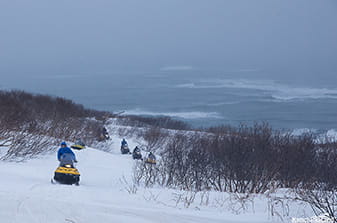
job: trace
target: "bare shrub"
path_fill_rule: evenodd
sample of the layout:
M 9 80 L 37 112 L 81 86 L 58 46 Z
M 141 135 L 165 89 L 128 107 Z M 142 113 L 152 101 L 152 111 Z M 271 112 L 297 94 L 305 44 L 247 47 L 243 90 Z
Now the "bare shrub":
M 316 215 L 317 216 L 324 215 L 322 214 L 327 214 L 330 219 L 334 222 L 337 222 L 337 189 L 336 187 L 332 188 L 331 187 L 324 184 L 318 184 L 316 183 L 312 189 L 297 189 L 297 199 L 305 202 L 309 204 Z
M 6 146 L 10 146 L 13 140 L 13 138 L 9 136 L 2 135 L 2 137 L 0 139 L 0 147 Z
M 52 142 L 48 142 L 49 138 L 57 138 L 69 141 L 74 141 L 81 139 L 85 144 L 89 145 L 97 140 L 97 133 L 104 123 L 96 120 L 107 116 L 108 112 L 102 112 L 86 109 L 81 105 L 76 104 L 70 100 L 62 98 L 43 95 L 35 95 L 27 93 L 23 91 L 0 91 L 0 136 L 11 142 L 10 149 L 5 157 L 22 156 L 32 156 L 47 150 L 52 144 Z M 89 119 L 87 117 L 95 117 L 96 119 Z
M 139 184 L 143 183 L 145 187 L 150 187 L 156 184 L 160 180 L 159 177 L 160 176 L 159 173 L 160 171 L 158 166 L 156 165 L 149 164 L 144 162 L 138 162 L 134 167 L 133 178 L 135 182 L 135 183 Z
M 155 180 L 147 180 L 147 184 L 157 183 L 170 187 L 175 187 L 184 190 L 194 190 L 199 191 L 213 189 L 219 191 L 225 191 L 242 194 L 249 193 L 265 193 L 281 187 L 295 188 L 306 185 L 314 181 L 325 182 L 335 185 L 336 176 L 332 173 L 337 168 L 333 166 L 337 157 L 328 152 L 329 156 L 317 152 L 318 148 L 311 135 L 304 135 L 299 138 L 272 130 L 266 123 L 261 124 L 257 124 L 252 127 L 242 125 L 235 129 L 225 128 L 224 133 L 211 134 L 198 132 L 186 134 L 178 133 L 169 136 L 162 154 L 162 165 L 158 167 L 161 171 L 143 170 Z M 155 128 L 148 130 L 146 139 L 150 141 L 149 145 L 155 145 L 167 136 L 161 136 L 159 130 Z M 323 168 L 332 168 L 330 176 L 322 177 L 316 170 L 317 165 Z
M 275 194 L 273 194 L 269 193 L 267 197 L 268 199 L 268 214 L 270 214 L 270 216 L 274 218 L 275 217 L 279 218 L 282 221 L 284 221 L 284 218 L 290 216 L 290 209 L 289 202 L 294 200 L 293 198 L 282 196 L 278 196 Z
M 146 150 L 149 151 L 153 152 L 164 144 L 165 140 L 167 140 L 168 136 L 168 133 L 162 129 L 157 127 L 150 127 L 152 128 L 148 128 L 142 136 L 146 142 Z
M 176 204 L 175 203 L 176 208 L 181 202 L 183 204 L 185 208 L 189 208 L 194 202 L 197 194 L 199 192 L 193 191 L 183 191 L 181 192 L 173 193 L 173 200 L 174 200 Z
M 210 196 L 209 191 L 202 191 L 200 196 L 200 205 L 207 206 L 209 205 L 210 201 Z
M 124 189 L 130 194 L 136 194 L 138 190 L 137 182 L 136 181 L 134 177 L 133 180 L 131 183 L 127 181 L 127 180 L 124 175 L 121 179 L 120 177 L 120 182 L 124 185 Z
M 16 134 L 14 138 L 11 142 L 12 143 L 9 147 L 6 154 L 1 158 L 4 160 L 8 160 L 16 158 L 27 159 L 27 158 L 31 158 L 41 153 L 47 153 L 55 149 L 55 143 L 56 143 L 54 138 L 47 137 L 43 135 L 32 134 L 25 132 L 24 133 Z
M 251 208 L 254 209 L 254 197 L 250 194 L 231 193 L 230 195 L 229 193 L 228 206 L 230 210 L 230 211 L 238 215 L 239 214 L 246 212 L 249 208 L 249 207 L 253 207 Z

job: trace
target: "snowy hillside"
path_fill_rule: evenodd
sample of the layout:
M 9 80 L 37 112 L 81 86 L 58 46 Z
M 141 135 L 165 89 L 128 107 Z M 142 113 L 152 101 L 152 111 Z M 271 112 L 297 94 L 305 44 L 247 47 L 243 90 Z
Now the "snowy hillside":
M 2 223 L 17 222 L 24 223 L 47 222 L 54 223 L 67 222 L 172 222 L 224 222 L 225 215 L 205 212 L 185 211 L 154 204 L 130 195 L 122 188 L 124 187 L 120 182 L 120 178 L 130 175 L 133 161 L 129 156 L 122 156 L 118 154 L 111 154 L 90 148 L 76 153 L 80 161 L 78 168 L 82 175 L 80 186 L 54 185 L 49 182 L 57 165 L 57 163 L 54 155 L 49 155 L 24 163 L 16 163 L 0 162 L 0 169 L 1 182 L 0 187 L 0 218 Z
M 189 197 L 188 193 L 166 189 L 158 188 L 147 189 L 139 187 L 135 193 L 127 193 L 131 181 L 132 169 L 135 162 L 129 155 L 121 155 L 119 149 L 119 138 L 114 137 L 108 144 L 112 147 L 110 152 L 105 152 L 90 147 L 81 151 L 75 151 L 79 162 L 77 166 L 81 174 L 80 186 L 72 186 L 49 183 L 57 166 L 56 154 L 43 155 L 36 159 L 18 163 L 1 161 L 0 166 L 1 183 L 0 188 L 0 219 L 2 223 L 32 223 L 43 222 L 54 223 L 69 222 L 73 223 L 112 222 L 138 222 L 142 223 L 153 222 L 226 222 L 230 223 L 243 222 L 254 222 L 258 223 L 269 222 L 279 222 L 281 218 L 277 217 L 281 214 L 275 211 L 275 216 L 271 216 L 267 199 L 257 197 L 244 204 L 237 204 L 233 198 L 224 193 L 216 193 L 208 195 L 207 201 L 197 198 L 187 207 L 186 202 L 179 202 L 176 196 L 180 196 L 181 200 Z M 297 205 L 288 210 L 288 217 L 282 219 L 286 222 L 291 221 L 291 217 L 308 216 L 304 213 L 310 214 L 308 207 Z M 132 149 L 137 140 L 129 139 L 129 144 Z M 305 222 L 298 219 L 296 222 Z M 271 207 L 276 208 L 276 204 Z

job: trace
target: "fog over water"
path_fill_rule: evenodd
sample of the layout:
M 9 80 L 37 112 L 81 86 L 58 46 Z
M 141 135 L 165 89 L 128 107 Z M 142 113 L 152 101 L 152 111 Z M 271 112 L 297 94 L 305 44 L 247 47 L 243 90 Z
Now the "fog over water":
M 303 128 L 326 129 L 337 128 L 337 1 L 331 0 L 214 0 L 210 1 L 192 0 L 152 0 L 138 1 L 134 0 L 112 1 L 104 0 L 92 1 L 86 0 L 58 1 L 28 0 L 0 1 L 0 89 L 22 89 L 37 93 L 44 93 L 70 98 L 89 107 L 113 111 L 125 111 L 130 114 L 167 115 L 183 119 L 195 125 L 236 124 L 241 122 L 268 121 L 274 126 L 282 128 Z

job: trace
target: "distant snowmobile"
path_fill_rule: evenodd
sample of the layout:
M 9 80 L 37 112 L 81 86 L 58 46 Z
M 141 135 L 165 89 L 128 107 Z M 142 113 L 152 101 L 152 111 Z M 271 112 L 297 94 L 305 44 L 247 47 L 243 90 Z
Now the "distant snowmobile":
M 136 145 L 136 147 L 133 151 L 132 155 L 133 159 L 142 159 L 142 155 L 140 150 Z
M 152 164 L 154 164 L 155 166 L 156 162 L 156 158 L 155 155 L 151 152 L 150 152 L 147 159 L 146 158 L 145 163 Z
M 121 153 L 124 154 L 129 154 L 130 152 L 129 148 L 127 144 L 123 145 L 121 147 Z
M 54 178 L 52 179 L 51 180 L 52 183 L 58 182 L 58 183 L 71 185 L 74 184 L 78 186 L 79 184 L 80 178 L 80 174 L 78 170 L 74 167 L 74 161 L 71 159 L 67 159 L 65 156 L 60 162 L 60 166 L 55 170 L 54 174 Z
M 78 141 L 73 145 L 70 147 L 77 150 L 81 150 L 85 148 L 85 144 L 81 141 L 80 140 Z
M 100 141 L 104 141 L 110 139 L 110 137 L 106 128 L 104 127 L 103 127 L 99 137 Z

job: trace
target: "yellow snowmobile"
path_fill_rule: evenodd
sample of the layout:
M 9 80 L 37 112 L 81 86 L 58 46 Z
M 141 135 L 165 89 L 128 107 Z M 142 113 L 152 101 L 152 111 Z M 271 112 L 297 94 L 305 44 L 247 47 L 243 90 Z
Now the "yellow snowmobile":
M 85 144 L 81 141 L 77 141 L 74 145 L 71 146 L 72 149 L 81 150 L 85 148 Z
M 150 152 L 147 159 L 146 158 L 145 163 L 152 164 L 156 164 L 156 159 L 155 155 L 151 152 Z
M 78 170 L 72 165 L 74 164 L 67 164 L 60 166 L 56 169 L 54 173 L 54 178 L 50 181 L 55 184 L 54 180 L 59 183 L 64 184 L 73 185 L 71 184 L 79 185 L 80 178 L 80 174 Z

